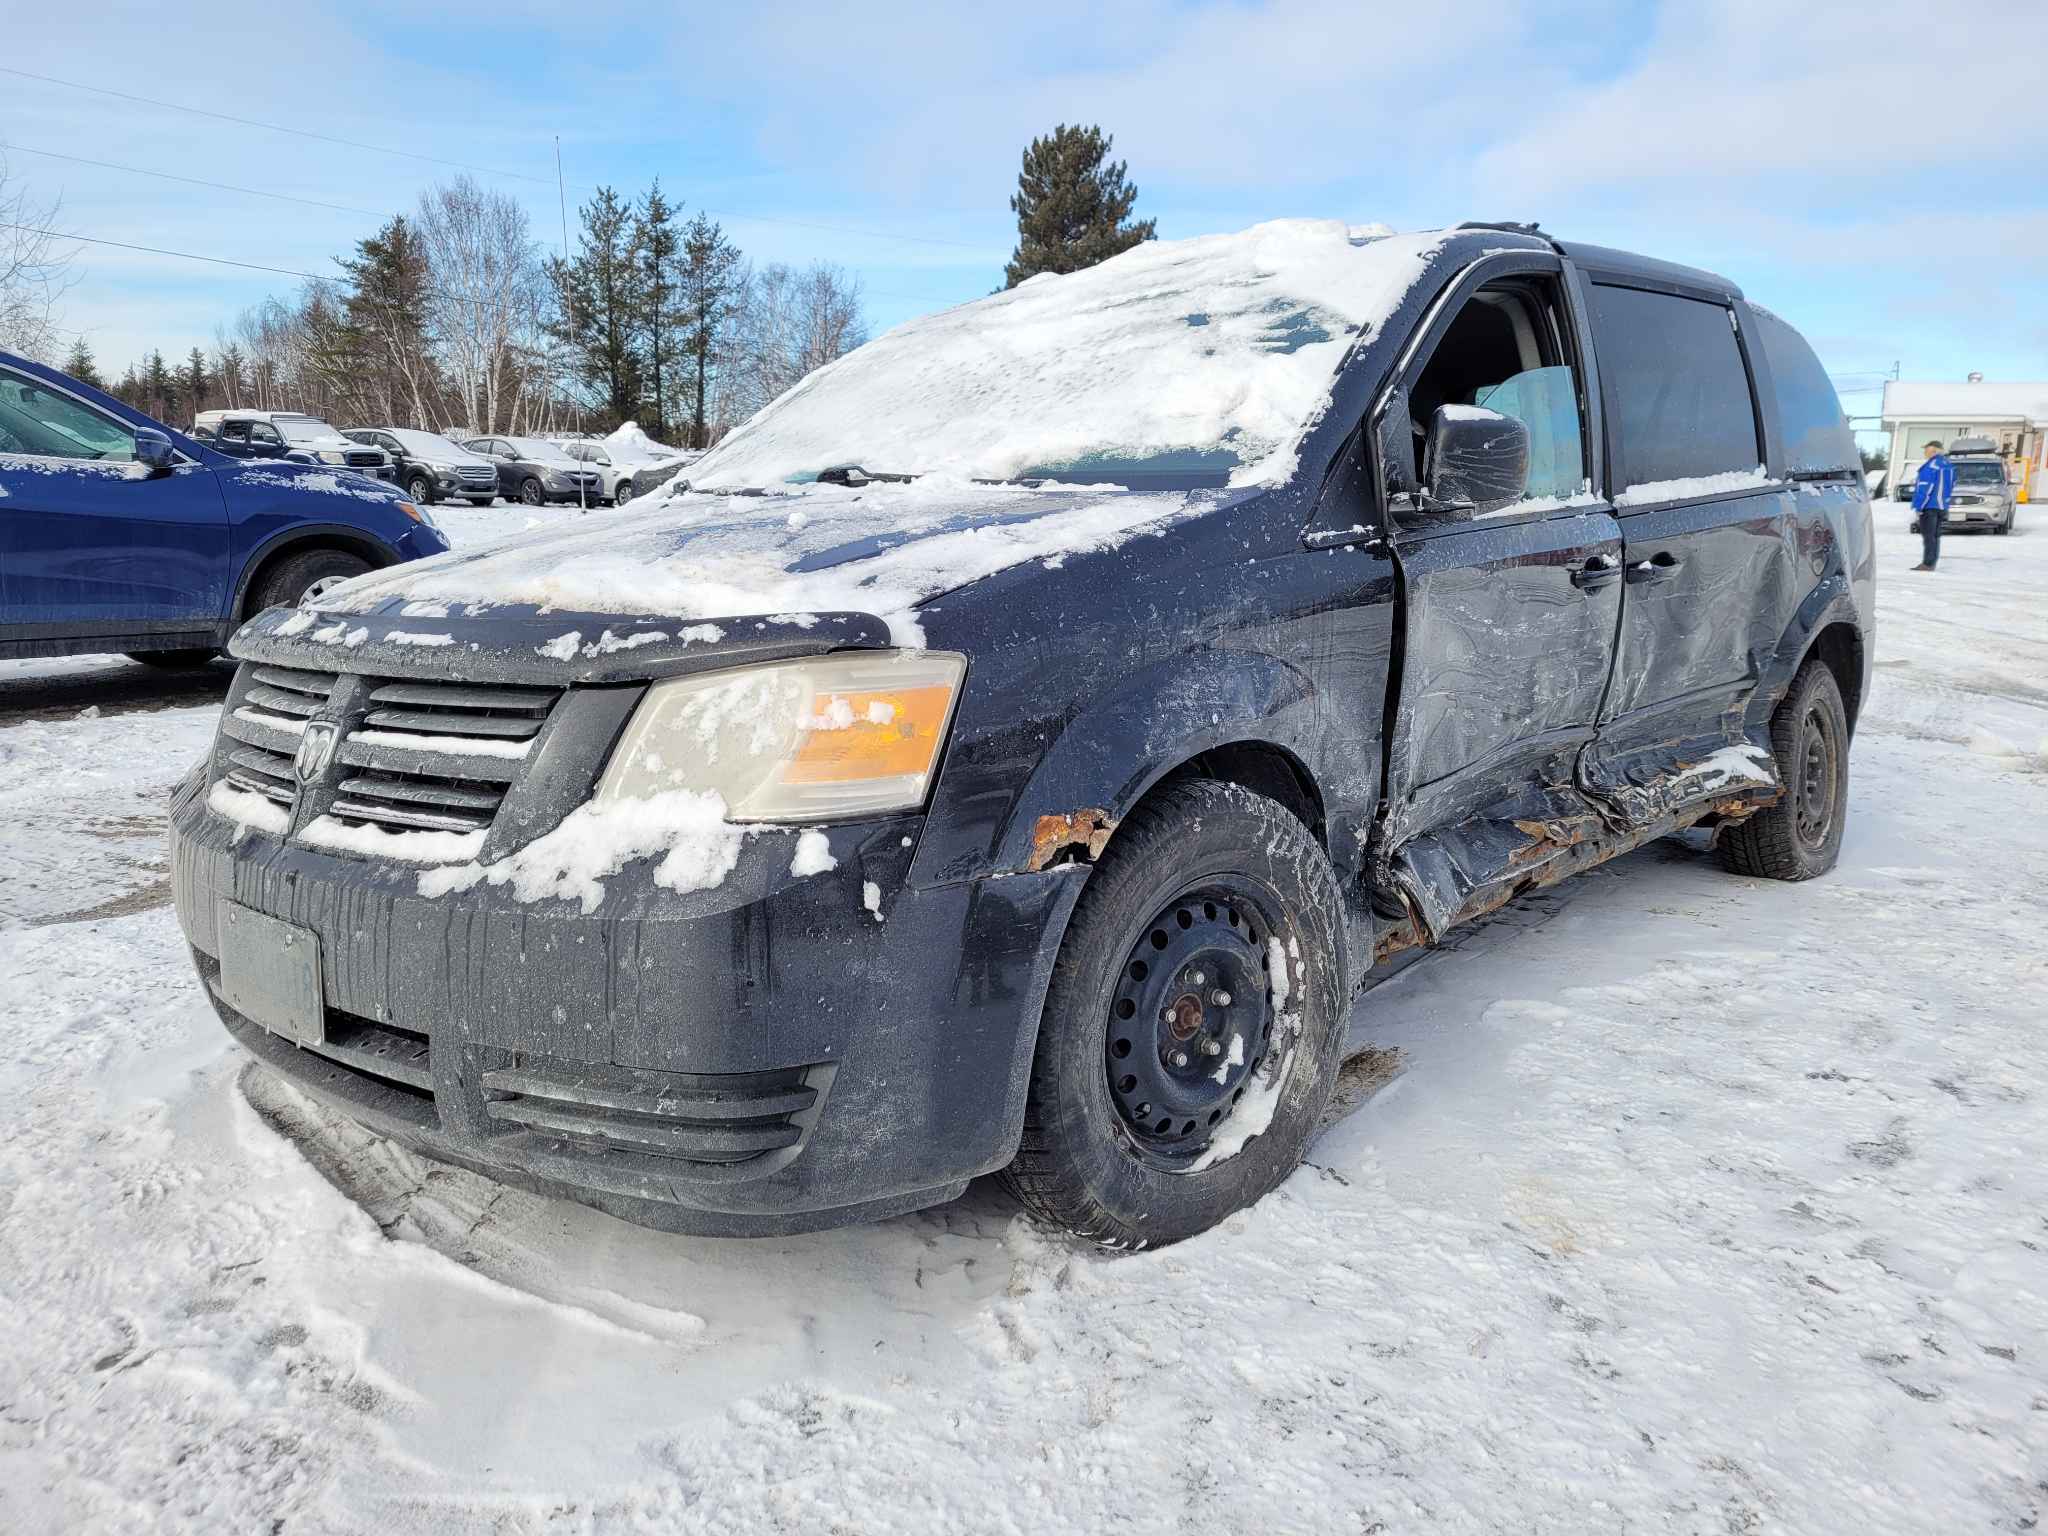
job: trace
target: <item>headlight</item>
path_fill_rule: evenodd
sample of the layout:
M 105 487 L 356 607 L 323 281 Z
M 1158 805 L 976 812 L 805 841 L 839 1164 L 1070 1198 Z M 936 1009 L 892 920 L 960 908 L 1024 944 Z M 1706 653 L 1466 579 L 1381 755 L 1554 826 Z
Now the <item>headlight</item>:
M 323 463 L 342 465 L 346 463 L 347 455 L 345 450 L 319 450 L 316 457 Z
M 964 657 L 947 653 L 880 651 L 842 654 L 743 668 L 655 683 L 638 706 L 610 759 L 595 798 L 600 805 L 674 790 L 711 791 L 723 797 L 729 821 L 799 823 L 915 808 L 923 802 L 950 724 L 966 665 Z
M 412 520 L 439 531 L 439 526 L 430 510 L 412 502 L 402 500 L 397 503 L 398 508 Z

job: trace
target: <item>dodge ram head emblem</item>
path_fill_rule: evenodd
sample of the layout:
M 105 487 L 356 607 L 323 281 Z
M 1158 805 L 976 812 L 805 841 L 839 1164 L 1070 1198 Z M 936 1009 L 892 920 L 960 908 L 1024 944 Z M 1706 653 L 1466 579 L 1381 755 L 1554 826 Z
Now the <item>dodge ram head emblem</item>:
M 314 720 L 307 722 L 293 760 L 294 775 L 301 785 L 311 784 L 323 774 L 332 759 L 338 732 L 337 726 L 331 721 Z

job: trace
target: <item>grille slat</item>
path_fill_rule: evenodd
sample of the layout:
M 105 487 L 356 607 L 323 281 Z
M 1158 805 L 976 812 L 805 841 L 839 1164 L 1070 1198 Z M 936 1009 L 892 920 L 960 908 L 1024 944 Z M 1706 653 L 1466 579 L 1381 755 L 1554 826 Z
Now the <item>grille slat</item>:
M 339 787 L 341 794 L 353 797 L 435 805 L 459 809 L 495 812 L 502 797 L 501 793 L 417 779 L 366 777 L 353 777 L 343 781 Z
M 544 714 L 557 696 L 553 690 L 516 687 L 481 687 L 452 684 L 389 683 L 376 687 L 371 694 L 372 704 L 424 705 L 429 707 L 500 711 L 512 709 L 532 710 Z
M 374 770 L 381 774 L 491 783 L 509 783 L 519 776 L 524 758 L 450 753 L 350 739 L 339 745 L 338 758 L 347 766 Z
M 248 690 L 243 699 L 244 704 L 279 714 L 309 719 L 327 702 L 327 695 L 297 692 L 266 685 L 259 684 Z
M 540 717 L 512 717 L 454 712 L 378 709 L 369 713 L 366 723 L 371 729 L 410 732 L 425 736 L 469 736 L 517 739 L 530 737 L 537 733 L 542 722 Z
M 464 832 L 480 831 L 488 828 L 491 818 L 488 814 L 480 816 L 471 813 L 423 810 L 382 802 L 371 802 L 337 799 L 330 808 L 330 815 L 345 822 L 372 823 L 393 830 L 430 830 Z
M 251 677 L 254 682 L 298 693 L 312 695 L 323 701 L 330 696 L 337 680 L 335 674 L 313 671 L 257 666 L 252 670 Z

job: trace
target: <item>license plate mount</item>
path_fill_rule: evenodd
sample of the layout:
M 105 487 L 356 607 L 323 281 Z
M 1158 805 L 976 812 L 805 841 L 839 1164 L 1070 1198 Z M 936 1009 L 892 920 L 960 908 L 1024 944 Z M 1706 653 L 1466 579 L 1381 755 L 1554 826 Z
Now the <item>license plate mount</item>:
M 220 994 L 229 1007 L 266 1029 L 303 1046 L 324 1043 L 324 1010 L 317 933 L 227 900 L 218 901 L 216 929 L 220 954 Z

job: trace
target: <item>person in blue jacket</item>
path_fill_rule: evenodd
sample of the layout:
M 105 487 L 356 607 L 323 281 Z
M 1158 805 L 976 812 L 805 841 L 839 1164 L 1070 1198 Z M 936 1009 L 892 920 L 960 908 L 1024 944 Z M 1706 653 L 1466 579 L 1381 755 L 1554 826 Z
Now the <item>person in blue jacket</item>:
M 1931 572 L 1936 569 L 1944 520 L 1950 505 L 1955 479 L 1953 466 L 1936 440 L 1924 444 L 1924 460 L 1918 471 L 1914 488 L 1913 507 L 1918 517 L 1923 544 L 1923 560 L 1914 570 Z

